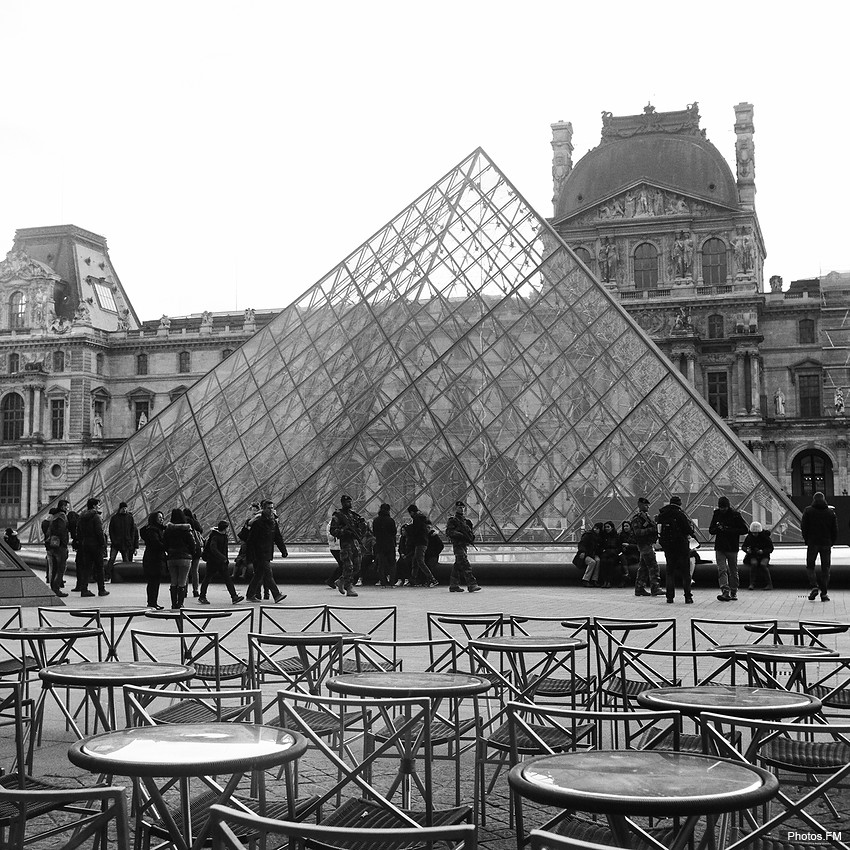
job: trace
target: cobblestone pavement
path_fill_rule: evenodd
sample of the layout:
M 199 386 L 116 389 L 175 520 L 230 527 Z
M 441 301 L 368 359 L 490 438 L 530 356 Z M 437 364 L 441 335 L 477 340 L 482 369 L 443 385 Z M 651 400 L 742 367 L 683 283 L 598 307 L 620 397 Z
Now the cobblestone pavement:
M 374 605 L 397 605 L 400 638 L 426 638 L 426 612 L 439 611 L 453 613 L 492 611 L 548 617 L 595 616 L 634 618 L 676 617 L 680 648 L 688 646 L 690 617 L 748 620 L 763 617 L 786 619 L 822 619 L 847 621 L 850 592 L 832 591 L 830 603 L 809 602 L 804 589 L 778 589 L 771 592 L 742 590 L 737 604 L 717 602 L 717 587 L 695 587 L 695 605 L 666 605 L 663 596 L 655 598 L 635 597 L 631 589 L 596 589 L 573 587 L 494 586 L 474 595 L 449 593 L 446 586 L 429 589 L 399 589 L 361 588 L 358 599 L 345 598 L 322 585 L 281 586 L 288 598 L 275 608 L 283 611 L 294 606 L 330 604 L 344 608 Z M 43 740 L 35 755 L 34 773 L 61 786 L 91 785 L 94 778 L 71 765 L 66 756 L 74 735 L 64 727 L 58 707 L 47 705 Z M 510 819 L 506 780 L 503 774 L 487 798 L 487 821 L 480 830 L 479 843 L 488 850 L 505 850 L 516 846 Z M 143 604 L 144 586 L 138 583 L 113 583 L 109 597 L 83 601 L 74 593 L 66 600 L 69 608 L 91 607 L 92 603 L 105 607 Z M 454 805 L 454 770 L 448 763 L 438 762 L 435 767 L 435 803 L 439 806 Z M 302 759 L 299 766 L 301 795 L 327 781 L 328 775 L 312 753 Z M 830 818 L 830 824 L 844 831 L 845 840 L 850 838 L 850 796 L 843 790 L 833 796 L 840 818 Z M 461 798 L 471 803 L 473 788 L 473 756 L 471 750 L 462 757 Z M 830 635 L 825 640 L 841 653 L 850 654 L 850 634 Z M 213 606 L 228 602 L 224 587 L 215 584 L 209 591 Z M 542 822 L 543 812 L 527 805 L 526 824 L 528 829 Z M 270 795 L 282 794 L 282 783 L 269 774 Z M 36 625 L 38 613 L 33 609 L 25 609 L 25 625 Z M 4 764 L 8 764 L 10 742 L 7 737 L 0 739 Z M 54 839 L 35 846 L 47 848 L 63 847 L 62 840 Z M 52 615 L 79 624 L 60 609 L 52 609 Z M 122 658 L 131 657 L 128 639 L 121 647 Z M 731 630 L 724 638 L 736 642 L 741 638 Z M 818 805 L 817 817 L 827 816 L 822 803 Z M 190 598 L 186 607 L 195 607 L 197 603 Z M 146 619 L 141 627 L 149 628 L 151 621 Z M 171 624 L 159 623 L 155 628 L 165 628 Z M 116 777 L 116 785 L 127 782 Z

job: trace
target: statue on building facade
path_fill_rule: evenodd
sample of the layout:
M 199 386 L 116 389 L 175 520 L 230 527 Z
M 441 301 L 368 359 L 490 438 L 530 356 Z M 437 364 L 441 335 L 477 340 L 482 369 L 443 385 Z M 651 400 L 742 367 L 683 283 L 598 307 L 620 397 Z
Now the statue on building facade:
M 167 315 L 163 314 L 161 317 L 159 325 L 159 329 L 169 330 L 171 325 L 171 320 Z
M 616 279 L 617 253 L 616 245 L 611 242 L 607 236 L 603 244 L 601 244 L 597 255 L 600 277 L 603 282 L 610 282 Z
M 137 430 L 140 430 L 148 424 L 148 418 L 144 410 L 139 417 L 137 425 Z
M 95 414 L 93 418 L 92 427 L 92 437 L 95 439 L 103 439 L 103 420 L 99 415 Z
M 783 284 L 783 278 L 778 275 L 771 276 L 769 281 L 770 285 L 770 292 L 782 292 Z
M 253 308 L 247 308 L 244 313 L 244 324 L 253 324 L 255 321 L 255 312 Z
M 735 253 L 736 266 L 738 273 L 742 273 L 746 274 L 753 271 L 755 258 L 754 253 L 754 241 L 752 236 L 745 232 L 736 235 L 732 241 L 733 248 Z
M 35 278 L 48 278 L 48 274 L 40 264 L 30 258 L 23 247 L 19 248 L 14 247 L 6 254 L 6 258 L 0 264 L 0 282 L 16 279 L 29 280 Z
M 686 235 L 683 230 L 675 240 L 671 252 L 671 256 L 674 278 L 684 278 L 690 275 L 692 270 L 693 265 L 694 245 L 690 234 Z
M 201 318 L 201 322 L 200 324 L 202 328 L 211 328 L 213 324 L 213 317 L 211 311 L 203 311 Z
M 75 324 L 91 324 L 91 317 L 88 305 L 82 300 L 77 306 L 75 311 L 73 320 Z
M 774 394 L 774 407 L 776 416 L 785 416 L 785 396 L 781 388 L 777 387 Z
M 681 305 L 678 309 L 674 324 L 674 330 L 686 331 L 694 329 L 693 328 L 690 317 L 690 308 Z
M 129 330 L 129 308 L 125 308 L 120 311 L 117 330 L 121 331 L 125 331 Z
M 842 416 L 844 411 L 844 398 L 842 388 L 836 387 L 834 395 L 834 400 L 835 416 Z

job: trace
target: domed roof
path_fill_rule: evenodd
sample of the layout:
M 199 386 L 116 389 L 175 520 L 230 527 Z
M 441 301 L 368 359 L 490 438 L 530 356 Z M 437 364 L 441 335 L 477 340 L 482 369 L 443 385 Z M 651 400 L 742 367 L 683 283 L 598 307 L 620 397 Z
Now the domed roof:
M 555 220 L 560 219 L 593 205 L 637 182 L 644 181 L 687 195 L 722 205 L 737 208 L 739 204 L 735 178 L 727 162 L 713 144 L 700 135 L 662 133 L 643 134 L 603 142 L 580 159 L 566 179 L 557 202 Z

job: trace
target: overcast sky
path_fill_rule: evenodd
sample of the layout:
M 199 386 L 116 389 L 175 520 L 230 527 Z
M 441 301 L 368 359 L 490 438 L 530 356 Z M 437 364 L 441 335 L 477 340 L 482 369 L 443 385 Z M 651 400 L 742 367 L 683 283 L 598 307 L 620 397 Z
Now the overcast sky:
M 634 115 L 650 100 L 659 111 L 680 109 L 697 100 L 708 136 L 734 168 L 734 103 L 755 103 L 756 204 L 767 247 L 765 279 L 776 273 L 789 280 L 850 268 L 846 207 L 850 198 L 846 56 L 847 6 L 810 0 L 802 6 L 716 2 L 693 5 L 657 2 L 417 2 L 217 2 L 49 2 L 5 0 L 0 7 L 0 84 L 2 91 L 0 250 L 10 249 L 16 228 L 71 223 L 106 236 L 117 272 L 142 320 L 209 310 L 284 307 L 478 145 L 484 148 L 542 216 L 551 215 L 551 122 L 573 121 L 574 161 L 599 142 L 602 110 Z

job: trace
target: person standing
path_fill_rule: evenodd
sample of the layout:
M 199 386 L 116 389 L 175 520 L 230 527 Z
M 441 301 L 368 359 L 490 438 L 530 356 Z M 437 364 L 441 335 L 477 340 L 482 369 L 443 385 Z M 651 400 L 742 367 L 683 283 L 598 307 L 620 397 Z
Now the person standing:
M 53 518 L 48 528 L 47 543 L 48 558 L 50 562 L 50 585 L 52 590 L 57 597 L 68 597 L 67 593 L 62 590 L 64 583 L 64 576 L 69 550 L 69 533 L 67 519 L 69 504 L 68 500 L 60 500 L 54 512 Z
M 725 495 L 718 498 L 718 507 L 714 510 L 709 527 L 709 533 L 715 536 L 715 556 L 718 572 L 718 581 L 721 592 L 716 598 L 723 602 L 736 601 L 739 584 L 738 566 L 737 562 L 741 536 L 748 534 L 748 527 L 739 511 L 731 507 L 729 500 Z
M 802 516 L 801 529 L 804 542 L 807 548 L 806 567 L 810 589 L 809 600 L 813 601 L 817 598 L 819 589 L 822 602 L 829 601 L 828 592 L 831 562 L 831 549 L 837 539 L 837 522 L 834 510 L 828 505 L 823 492 L 815 492 L 813 496 L 812 503 L 804 509 Z M 815 568 L 818 557 L 820 560 L 820 577 L 816 579 Z
M 340 546 L 339 540 L 332 535 L 331 530 L 331 526 L 333 522 L 333 511 L 326 527 L 326 537 L 329 551 L 335 562 L 335 566 L 331 574 L 327 577 L 326 582 L 329 588 L 336 589 L 335 584 L 336 580 L 342 575 L 341 563 Z
M 146 599 L 147 607 L 152 610 L 162 610 L 164 606 L 158 605 L 158 596 L 163 572 L 167 567 L 167 557 L 164 538 L 165 530 L 164 513 L 157 511 L 149 515 L 147 523 L 140 531 L 140 536 L 145 544 L 142 562 L 143 573 L 146 583 Z
M 656 522 L 660 526 L 659 541 L 664 551 L 666 564 L 666 602 L 673 605 L 675 594 L 675 584 L 677 575 L 681 583 L 686 604 L 693 604 L 693 599 L 690 575 L 690 559 L 689 538 L 694 536 L 693 524 L 682 509 L 680 496 L 670 496 L 670 501 L 660 509 Z
M 422 584 L 430 588 L 440 585 L 428 567 L 425 560 L 428 544 L 430 523 L 428 517 L 418 509 L 414 503 L 407 507 L 413 523 L 408 533 L 408 543 L 412 550 L 413 554 L 411 572 L 411 584 Z
M 397 529 L 395 521 L 390 514 L 391 506 L 386 503 L 381 503 L 378 514 L 372 522 L 372 531 L 375 539 L 374 548 L 374 553 L 377 576 L 382 587 L 389 588 L 395 586 L 396 576 L 395 564 L 396 552 L 396 539 Z
M 165 528 L 164 537 L 164 543 L 167 554 L 167 564 L 170 581 L 171 610 L 181 610 L 187 595 L 187 585 L 195 544 L 191 526 L 187 521 L 182 509 L 175 508 L 171 510 L 170 520 Z
M 657 596 L 660 592 L 659 570 L 654 546 L 658 539 L 657 524 L 649 515 L 650 501 L 644 497 L 639 497 L 638 502 L 638 512 L 632 517 L 631 522 L 632 533 L 639 551 L 639 562 L 635 585 L 635 596 Z
M 613 521 L 605 521 L 599 539 L 599 565 L 601 584 L 601 588 L 609 588 L 619 585 L 620 571 L 620 538 Z
M 248 517 L 237 534 L 237 538 L 240 542 L 240 547 L 234 562 L 234 581 L 245 579 L 248 582 L 253 574 L 252 565 L 247 562 L 246 547 L 247 549 L 247 538 L 249 531 L 251 521 L 260 514 L 260 505 L 258 501 L 250 505 Z
M 449 592 L 464 592 L 460 584 L 465 584 L 470 593 L 482 590 L 472 571 L 468 556 L 468 547 L 474 543 L 475 539 L 472 523 L 465 516 L 466 506 L 464 502 L 459 500 L 455 504 L 455 514 L 448 519 L 445 533 L 452 545 L 454 560 L 451 570 L 449 588 Z
M 104 562 L 107 551 L 106 537 L 104 533 L 101 516 L 102 512 L 100 499 L 93 497 L 87 500 L 86 509 L 80 514 L 77 525 L 77 540 L 79 556 L 77 560 L 78 568 L 82 567 L 79 583 L 81 590 L 81 597 L 94 597 L 94 593 L 88 589 L 88 582 L 92 579 L 97 583 L 99 596 L 104 597 L 110 595 L 104 585 Z
M 243 601 L 244 597 L 238 594 L 229 573 L 229 554 L 227 530 L 229 526 L 227 521 L 222 520 L 215 527 L 210 530 L 202 555 L 206 563 L 206 567 L 203 580 L 200 587 L 199 603 L 208 605 L 207 592 L 211 578 L 216 575 L 220 575 L 230 595 L 232 604 L 237 604 Z
M 353 587 L 360 570 L 361 560 L 361 553 L 360 549 L 364 522 L 358 514 L 352 510 L 352 501 L 350 496 L 344 494 L 340 500 L 341 508 L 333 513 L 330 531 L 331 535 L 339 540 L 341 564 L 342 571 L 340 577 L 336 579 L 334 583 L 340 594 L 350 597 L 359 596 Z
M 56 508 L 51 508 L 48 512 L 48 516 L 43 519 L 41 524 L 42 538 L 45 549 L 45 580 L 49 587 L 51 583 L 51 576 L 52 562 L 50 550 L 48 543 L 50 526 L 54 518 L 56 512 Z
M 117 511 L 110 519 L 108 529 L 110 547 L 109 558 L 105 568 L 105 581 L 111 582 L 116 555 L 120 552 L 123 563 L 131 563 L 138 549 L 139 541 L 139 535 L 133 515 L 129 512 L 127 502 L 121 502 Z
M 194 545 L 191 561 L 189 575 L 187 582 L 187 588 L 189 579 L 193 589 L 193 597 L 199 597 L 199 567 L 203 545 L 203 528 L 198 520 L 190 509 L 183 507 L 183 513 L 191 528 Z
M 265 586 L 277 604 L 286 597 L 280 591 L 275 581 L 271 566 L 275 545 L 283 558 L 288 557 L 288 552 L 280 531 L 273 501 L 266 499 L 261 502 L 261 514 L 251 522 L 247 543 L 247 558 L 253 564 L 254 574 L 246 592 L 247 600 L 254 602 L 261 602 L 259 595 L 261 586 Z

